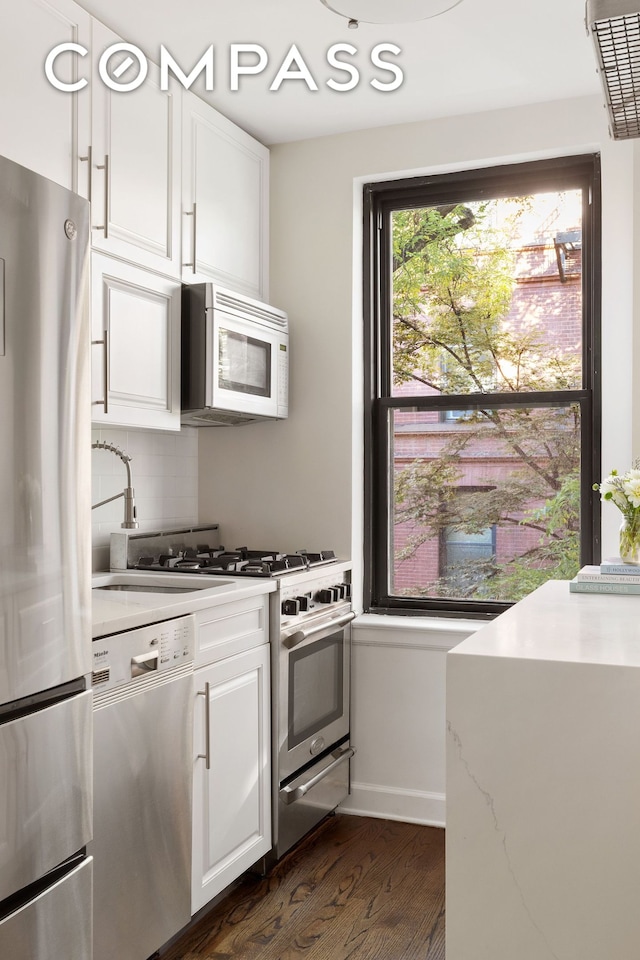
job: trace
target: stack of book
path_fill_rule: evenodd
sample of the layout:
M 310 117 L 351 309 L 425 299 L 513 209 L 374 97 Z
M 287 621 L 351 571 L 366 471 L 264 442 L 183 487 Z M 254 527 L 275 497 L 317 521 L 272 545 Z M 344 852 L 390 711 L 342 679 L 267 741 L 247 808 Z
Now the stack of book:
M 592 565 L 583 567 L 574 579 L 569 582 L 570 592 L 583 593 L 640 594 L 640 565 L 625 564 L 619 557 L 603 561 L 599 566 Z

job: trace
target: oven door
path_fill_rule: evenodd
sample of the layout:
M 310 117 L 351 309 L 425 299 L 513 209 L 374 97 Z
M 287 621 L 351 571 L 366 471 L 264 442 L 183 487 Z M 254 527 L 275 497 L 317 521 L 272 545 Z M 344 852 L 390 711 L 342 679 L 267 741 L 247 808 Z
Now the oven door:
M 355 615 L 346 605 L 342 611 L 334 611 L 331 617 L 312 620 L 292 631 L 283 632 L 280 638 L 279 659 L 278 749 L 278 778 L 280 783 L 324 753 L 349 734 L 350 662 L 350 623 Z
M 216 409 L 224 409 L 256 416 L 277 418 L 287 416 L 288 334 L 273 330 L 252 321 L 230 316 L 220 309 L 212 310 L 211 363 L 207 365 L 207 405 Z

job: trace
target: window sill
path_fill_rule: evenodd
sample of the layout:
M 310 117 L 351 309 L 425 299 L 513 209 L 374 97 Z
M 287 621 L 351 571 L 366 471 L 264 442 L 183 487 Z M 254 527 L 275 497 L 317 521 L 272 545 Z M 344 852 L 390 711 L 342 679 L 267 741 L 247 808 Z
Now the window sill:
M 370 614 L 360 614 L 353 622 L 353 646 L 364 646 L 387 647 L 448 651 L 481 628 L 486 621 L 446 618 L 401 616 Z

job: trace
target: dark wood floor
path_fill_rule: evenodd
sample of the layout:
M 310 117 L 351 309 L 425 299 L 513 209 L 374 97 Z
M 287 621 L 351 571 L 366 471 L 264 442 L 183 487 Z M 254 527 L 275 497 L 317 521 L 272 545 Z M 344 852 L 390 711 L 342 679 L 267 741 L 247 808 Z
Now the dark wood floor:
M 279 863 L 266 878 L 247 878 L 168 951 L 161 960 L 232 960 L 398 960 L 444 960 L 444 830 L 385 820 L 342 815 L 329 818 L 306 840 Z

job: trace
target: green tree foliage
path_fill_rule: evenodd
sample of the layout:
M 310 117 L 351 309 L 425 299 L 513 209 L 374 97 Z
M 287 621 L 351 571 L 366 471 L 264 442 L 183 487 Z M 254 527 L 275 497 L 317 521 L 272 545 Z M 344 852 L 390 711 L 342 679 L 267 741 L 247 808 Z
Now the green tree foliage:
M 548 578 L 575 576 L 579 554 L 579 476 L 580 427 L 576 409 L 566 407 L 493 409 L 481 403 L 484 394 L 572 389 L 580 385 L 580 361 L 575 351 L 560 349 L 545 326 L 534 317 L 515 322 L 508 319 L 515 282 L 516 261 L 509 237 L 532 200 L 523 199 L 397 211 L 393 220 L 393 375 L 396 388 L 412 383 L 415 394 L 465 395 L 464 415 L 440 447 L 436 458 L 419 458 L 395 475 L 395 523 L 409 522 L 413 532 L 396 560 L 406 559 L 422 544 L 452 529 L 478 534 L 492 526 L 526 528 L 535 533 L 535 545 L 498 569 L 492 560 L 468 561 L 465 567 L 425 588 L 425 595 L 460 596 L 480 599 L 517 600 Z M 509 463 L 508 479 L 483 483 L 461 496 L 458 489 L 464 474 L 463 462 L 489 449 Z M 509 204 L 510 215 L 495 227 L 497 203 Z

